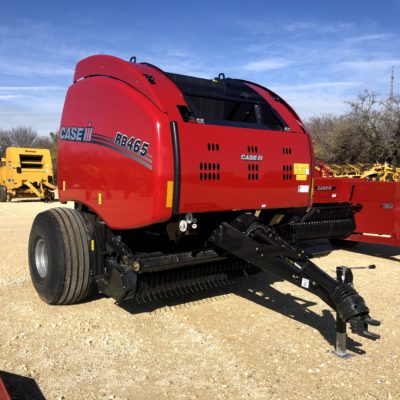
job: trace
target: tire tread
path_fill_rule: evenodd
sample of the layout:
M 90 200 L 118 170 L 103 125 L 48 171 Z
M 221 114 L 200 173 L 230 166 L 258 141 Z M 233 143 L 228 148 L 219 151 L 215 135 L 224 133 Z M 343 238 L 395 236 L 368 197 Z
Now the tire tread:
M 59 292 L 55 294 L 54 304 L 62 305 L 73 304 L 82 300 L 89 294 L 93 284 L 91 277 L 89 247 L 90 236 L 88 223 L 82 213 L 77 210 L 68 208 L 58 207 L 45 211 L 49 214 L 49 218 L 52 222 L 52 230 L 54 230 L 54 235 L 60 235 L 61 240 L 62 252 L 64 255 L 63 270 L 62 285 L 60 285 Z

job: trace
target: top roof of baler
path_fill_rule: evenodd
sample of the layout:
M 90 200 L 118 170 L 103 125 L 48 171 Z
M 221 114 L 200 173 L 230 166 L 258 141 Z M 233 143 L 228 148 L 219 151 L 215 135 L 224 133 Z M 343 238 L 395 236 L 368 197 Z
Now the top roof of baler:
M 74 82 L 92 76 L 108 76 L 125 82 L 137 89 L 158 107 L 161 111 L 168 112 L 178 106 L 179 112 L 184 121 L 260 129 L 304 132 L 303 125 L 299 117 L 291 107 L 280 97 L 272 91 L 254 83 L 237 79 L 225 78 L 224 74 L 220 74 L 217 78 L 207 79 L 165 72 L 153 65 L 145 63 L 128 62 L 113 56 L 98 55 L 86 58 L 78 63 L 75 71 Z M 175 90 L 170 90 L 173 82 Z
M 285 122 L 276 111 L 267 103 L 265 99 L 249 86 L 239 80 L 222 77 L 211 80 L 170 73 L 165 74 L 171 78 L 182 92 L 191 112 L 190 115 L 187 109 L 179 108 L 184 119 L 189 119 L 201 120 L 207 123 L 241 126 L 249 126 L 246 124 L 254 124 L 253 128 L 267 129 L 272 130 L 286 130 L 288 127 Z

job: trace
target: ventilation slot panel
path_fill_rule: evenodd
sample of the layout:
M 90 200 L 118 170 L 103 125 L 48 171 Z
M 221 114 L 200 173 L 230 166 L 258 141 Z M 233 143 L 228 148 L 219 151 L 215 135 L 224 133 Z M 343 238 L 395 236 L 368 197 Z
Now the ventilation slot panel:
M 20 161 L 21 169 L 43 169 L 43 156 L 41 155 L 36 155 L 20 154 L 19 159 L 20 157 Z
M 283 175 L 283 180 L 288 181 L 293 179 L 293 169 L 292 165 L 283 165 L 282 169 Z
M 200 168 L 199 179 L 202 181 L 216 181 L 220 180 L 220 165 L 219 163 L 211 162 L 201 162 L 200 164 Z
M 292 149 L 287 147 L 283 147 L 285 148 L 282 148 L 282 154 L 285 155 L 291 155 L 292 153 Z
M 250 163 L 252 164 L 248 164 L 248 180 L 251 181 L 258 181 L 259 179 L 259 172 L 258 174 L 259 169 L 259 165 L 254 163 Z

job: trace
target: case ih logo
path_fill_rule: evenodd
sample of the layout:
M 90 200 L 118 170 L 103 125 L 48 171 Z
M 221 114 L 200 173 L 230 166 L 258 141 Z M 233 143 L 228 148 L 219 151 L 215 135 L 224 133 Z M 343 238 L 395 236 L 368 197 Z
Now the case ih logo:
M 263 159 L 263 155 L 259 154 L 242 154 L 241 156 L 241 160 L 248 161 L 262 161 Z
M 315 189 L 317 191 L 331 191 L 336 189 L 336 187 L 334 186 L 316 186 Z
M 92 137 L 93 129 L 92 127 L 62 127 L 60 133 L 60 137 L 63 141 L 64 140 L 83 142 L 90 142 Z

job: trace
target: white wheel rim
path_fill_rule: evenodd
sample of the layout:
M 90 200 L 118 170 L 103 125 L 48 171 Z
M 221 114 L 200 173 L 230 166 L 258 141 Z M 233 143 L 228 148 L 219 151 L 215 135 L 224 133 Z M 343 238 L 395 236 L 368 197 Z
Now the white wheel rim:
M 48 272 L 48 257 L 47 246 L 45 242 L 41 237 L 36 243 L 35 248 L 35 262 L 37 271 L 40 277 L 42 278 L 46 277 L 46 276 Z

